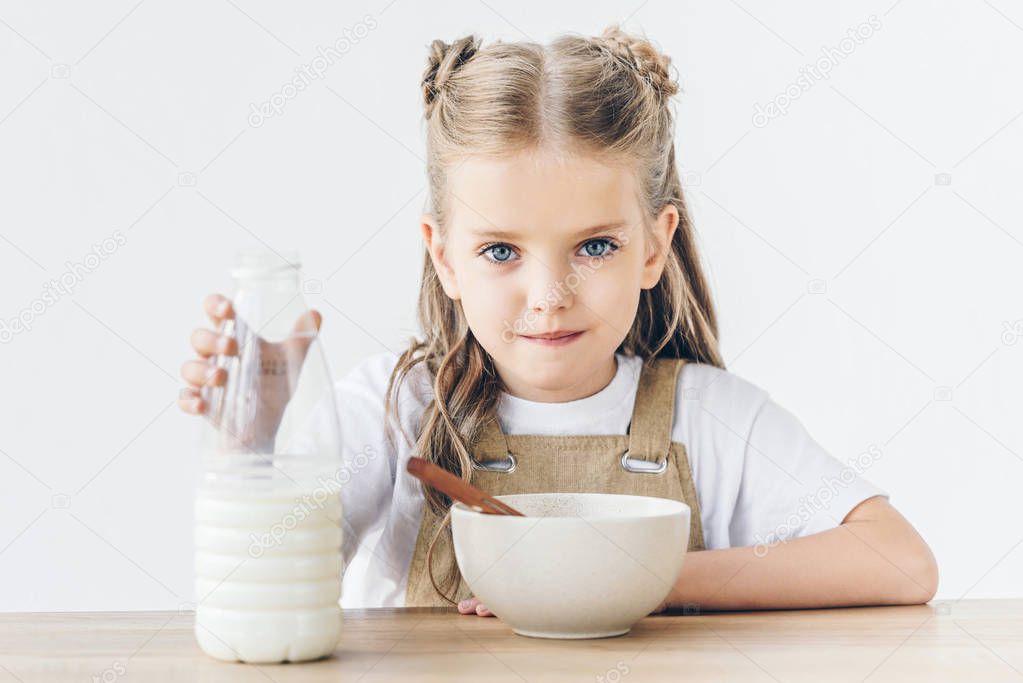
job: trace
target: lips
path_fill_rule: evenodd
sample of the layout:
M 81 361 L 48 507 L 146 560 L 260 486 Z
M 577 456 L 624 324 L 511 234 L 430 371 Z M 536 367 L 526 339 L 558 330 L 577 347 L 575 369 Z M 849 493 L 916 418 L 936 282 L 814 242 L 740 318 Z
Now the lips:
M 521 335 L 528 338 L 535 339 L 552 340 L 570 336 L 577 334 L 582 331 L 564 330 L 559 330 L 557 331 L 550 332 L 534 335 Z
M 557 330 L 536 335 L 521 335 L 522 339 L 527 342 L 542 347 L 561 347 L 572 344 L 585 332 L 583 331 Z

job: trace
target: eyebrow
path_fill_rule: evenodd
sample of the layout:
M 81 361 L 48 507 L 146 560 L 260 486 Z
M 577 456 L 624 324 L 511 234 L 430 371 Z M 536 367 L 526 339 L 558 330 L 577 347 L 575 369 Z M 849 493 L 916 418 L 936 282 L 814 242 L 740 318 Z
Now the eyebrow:
M 520 233 L 513 230 L 491 229 L 484 229 L 480 230 L 473 230 L 472 235 L 477 238 L 494 239 L 513 239 L 520 237 Z M 620 220 L 601 224 L 582 229 L 575 233 L 576 237 L 581 237 L 610 230 L 620 229 L 625 225 L 625 221 Z

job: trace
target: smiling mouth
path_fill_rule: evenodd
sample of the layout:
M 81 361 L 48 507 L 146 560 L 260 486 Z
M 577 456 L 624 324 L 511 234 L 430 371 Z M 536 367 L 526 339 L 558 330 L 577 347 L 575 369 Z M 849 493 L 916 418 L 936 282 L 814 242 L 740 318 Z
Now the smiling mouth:
M 584 331 L 557 331 L 535 335 L 519 335 L 524 339 L 534 343 L 550 346 L 558 346 L 570 343 L 579 338 Z
M 551 332 L 534 335 L 523 335 L 531 338 L 548 339 L 555 339 L 576 334 L 580 331 L 564 330 L 558 330 Z

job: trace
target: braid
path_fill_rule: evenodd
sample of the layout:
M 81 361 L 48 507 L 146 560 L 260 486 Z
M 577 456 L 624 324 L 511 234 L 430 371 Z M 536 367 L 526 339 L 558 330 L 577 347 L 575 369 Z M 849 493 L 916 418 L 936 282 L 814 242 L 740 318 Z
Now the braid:
M 595 39 L 603 48 L 621 63 L 635 71 L 640 78 L 647 83 L 664 99 L 676 95 L 680 87 L 670 73 L 670 58 L 660 52 L 648 40 L 630 35 L 615 25 L 607 28 L 599 38 Z
M 470 35 L 456 40 L 450 44 L 440 40 L 435 40 L 431 43 L 427 66 L 421 82 L 424 100 L 426 118 L 430 118 L 442 97 L 446 83 L 456 72 L 478 52 L 482 41 L 475 36 Z

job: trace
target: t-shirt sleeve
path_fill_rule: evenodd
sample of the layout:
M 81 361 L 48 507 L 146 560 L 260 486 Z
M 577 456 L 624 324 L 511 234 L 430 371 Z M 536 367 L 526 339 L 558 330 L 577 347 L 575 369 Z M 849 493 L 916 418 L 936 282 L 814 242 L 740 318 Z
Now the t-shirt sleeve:
M 388 438 L 385 429 L 385 398 L 387 383 L 396 358 L 393 354 L 381 353 L 368 358 L 358 364 L 347 374 L 333 384 L 334 401 L 322 400 L 308 427 L 300 437 L 308 442 L 315 441 L 317 433 L 325 430 L 320 422 L 330 419 L 329 410 L 335 411 L 340 440 L 340 460 L 336 471 L 331 473 L 332 485 L 340 488 L 342 507 L 342 555 L 345 568 L 349 565 L 361 544 L 387 521 L 394 490 L 396 451 L 394 442 L 402 436 L 396 429 L 393 440 Z
M 843 463 L 824 449 L 793 414 L 767 396 L 754 415 L 748 438 L 745 443 L 740 485 L 729 529 L 730 546 L 768 545 L 838 527 L 849 512 L 861 502 L 876 495 L 888 496 L 863 476 L 882 455 L 879 449 L 872 445 Z
M 384 527 L 391 511 L 394 494 L 399 443 L 410 435 L 417 412 L 418 402 L 404 381 L 394 396 L 398 414 L 396 420 L 385 412 L 385 400 L 388 381 L 397 361 L 396 354 L 386 352 L 372 356 L 356 367 L 336 385 L 344 458 L 348 473 L 341 489 L 342 500 L 343 536 L 342 552 L 346 566 L 367 537 Z

